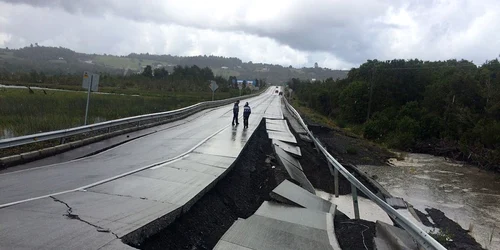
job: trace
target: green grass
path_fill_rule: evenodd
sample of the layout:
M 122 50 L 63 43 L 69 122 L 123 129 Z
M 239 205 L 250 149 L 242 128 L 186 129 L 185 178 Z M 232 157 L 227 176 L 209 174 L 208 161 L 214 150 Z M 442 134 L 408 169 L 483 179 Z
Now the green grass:
M 236 76 L 236 77 L 240 75 L 241 74 L 237 71 L 229 69 L 223 69 L 220 68 L 216 69 L 212 69 L 214 75 L 221 76 L 225 78 L 229 78 L 229 76 Z
M 13 54 L 13 52 L 10 51 L 6 52 L 0 53 L 0 58 L 5 59 L 10 59 L 15 58 Z
M 133 58 L 126 58 L 114 56 L 97 56 L 93 59 L 94 63 L 120 69 L 127 68 L 138 71 L 138 70 L 142 69 L 142 66 L 151 65 L 154 63 L 160 63 L 165 66 L 166 66 L 167 62 L 148 60 L 141 60 Z
M 350 146 L 349 145 L 346 149 L 346 153 L 350 154 L 351 155 L 357 155 L 358 153 L 358 152 L 357 148 Z
M 172 92 L 153 90 L 148 90 L 135 87 L 124 88 L 107 86 L 103 87 L 99 86 L 99 92 L 108 93 L 130 95 L 136 95 L 154 97 L 164 97 L 162 98 L 176 97 L 193 98 L 199 101 L 211 101 L 211 93 L 207 87 L 207 92 Z M 86 93 L 86 90 L 81 87 L 81 85 L 64 85 L 54 84 L 40 83 L 18 82 L 0 82 L 0 84 L 22 86 L 26 86 L 46 88 L 68 90 L 84 92 Z M 239 94 L 238 90 L 232 90 L 232 92 L 215 92 L 215 100 L 225 99 L 238 96 Z
M 47 62 L 58 64 L 67 64 L 67 61 L 65 60 L 50 60 Z
M 87 93 L 81 92 L 47 91 L 45 95 L 42 90 L 34 90 L 34 94 L 30 94 L 27 89 L 14 89 L 0 88 L 0 137 L 5 133 L 12 133 L 17 136 L 73 127 L 83 125 Z M 149 113 L 166 111 L 191 105 L 202 101 L 211 100 L 211 93 L 202 93 L 190 92 L 188 93 L 170 93 L 159 96 L 134 96 L 114 95 L 92 94 L 90 103 L 89 114 L 90 123 L 98 122 Z M 227 98 L 237 93 L 216 93 L 217 99 Z
M 313 122 L 333 129 L 334 128 L 338 128 L 337 124 L 331 119 L 325 116 L 320 114 L 314 110 L 310 108 L 307 107 L 299 101 L 295 99 L 293 99 L 291 104 L 300 114 L 305 116 L 305 117 Z
M 433 229 L 428 234 L 432 237 L 437 241 L 443 245 L 445 245 L 450 241 L 453 239 L 454 235 L 448 232 L 447 230 L 443 231 L 441 230 L 437 231 Z

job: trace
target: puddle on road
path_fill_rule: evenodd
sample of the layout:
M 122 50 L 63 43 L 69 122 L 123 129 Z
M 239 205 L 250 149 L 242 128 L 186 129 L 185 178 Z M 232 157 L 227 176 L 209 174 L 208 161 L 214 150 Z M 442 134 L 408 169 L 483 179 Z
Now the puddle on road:
M 361 170 L 377 177 L 377 181 L 387 189 L 394 196 L 402 197 L 424 213 L 426 208 L 435 208 L 444 212 L 446 216 L 460 224 L 464 229 L 468 229 L 471 223 L 474 227 L 472 236 L 485 248 L 500 250 L 500 175 L 485 171 L 472 166 L 467 166 L 459 162 L 450 162 L 441 157 L 422 154 L 408 154 L 402 162 L 395 159 L 390 161 L 393 166 L 358 166 Z M 489 245 L 489 238 L 493 231 L 493 240 Z

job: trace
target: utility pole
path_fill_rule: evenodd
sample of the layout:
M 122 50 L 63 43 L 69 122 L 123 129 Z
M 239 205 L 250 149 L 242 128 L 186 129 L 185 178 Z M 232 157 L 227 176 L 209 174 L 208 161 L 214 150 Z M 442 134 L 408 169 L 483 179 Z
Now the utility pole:
M 366 120 L 368 121 L 370 117 L 372 102 L 373 95 L 374 81 L 375 65 L 372 69 L 370 83 L 370 87 L 369 100 L 367 114 Z
M 93 81 L 93 76 L 95 75 L 91 74 L 90 77 L 90 82 L 88 88 L 88 92 L 86 106 L 85 114 L 84 125 L 87 125 L 88 114 L 89 106 L 90 97 Z

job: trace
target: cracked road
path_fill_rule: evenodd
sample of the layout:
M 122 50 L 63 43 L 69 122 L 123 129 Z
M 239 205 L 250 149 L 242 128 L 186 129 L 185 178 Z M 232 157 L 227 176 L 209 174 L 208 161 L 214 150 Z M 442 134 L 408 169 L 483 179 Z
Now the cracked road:
M 201 112 L 185 119 L 171 124 L 159 126 L 157 132 L 131 141 L 89 157 L 42 167 L 27 169 L 0 174 L 0 222 L 0 249 L 120 249 L 129 247 L 122 242 L 136 242 L 167 225 L 183 212 L 187 210 L 229 170 L 262 118 L 282 118 L 280 96 L 273 94 L 274 88 L 259 96 L 246 100 L 242 99 L 240 103 L 249 102 L 252 109 L 248 130 L 241 125 L 232 127 L 230 123 L 232 116 L 232 104 Z
M 151 134 L 116 147 L 96 155 L 77 160 L 32 169 L 0 174 L 0 189 L 2 193 L 0 197 L 0 205 L 53 194 L 83 187 L 143 167 L 166 161 L 187 151 L 204 139 L 230 124 L 232 113 L 232 104 L 210 110 L 203 111 L 201 115 L 194 115 L 195 119 L 185 118 L 190 121 L 178 126 Z M 260 96 L 246 100 L 240 102 L 248 101 L 254 109 L 254 117 L 260 112 L 264 112 L 275 96 L 267 93 Z M 222 150 L 226 147 L 220 144 Z

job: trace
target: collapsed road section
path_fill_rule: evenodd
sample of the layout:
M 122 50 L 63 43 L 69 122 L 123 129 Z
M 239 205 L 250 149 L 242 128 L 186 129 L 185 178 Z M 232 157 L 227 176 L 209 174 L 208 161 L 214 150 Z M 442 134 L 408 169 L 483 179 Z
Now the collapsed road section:
M 164 228 L 189 209 L 227 173 L 257 127 L 263 117 L 276 118 L 282 117 L 279 96 L 269 94 L 254 98 L 252 117 L 247 130 L 240 126 L 232 127 L 228 125 L 232 115 L 230 107 L 222 107 L 209 112 L 199 124 L 189 124 L 149 135 L 96 155 L 56 165 L 23 170 L 0 175 L 2 188 L 0 218 L 2 225 L 0 229 L 0 249 L 108 249 L 129 247 L 122 240 L 130 244 L 135 244 Z M 172 154 L 178 155 L 157 164 L 145 163 L 152 160 L 144 156 L 156 155 L 163 159 Z M 119 169 L 123 172 L 114 177 L 109 177 L 110 169 Z M 197 144 L 181 151 L 174 146 L 180 144 L 181 148 L 197 141 Z M 198 133 L 204 128 L 209 131 L 217 130 L 207 137 L 206 132 Z M 162 135 L 172 135 L 174 139 L 162 138 Z M 95 179 L 104 177 L 96 183 L 92 183 Z M 207 121 L 209 115 L 215 120 Z M 78 183 L 85 183 L 81 187 Z
M 0 230 L 0 247 L 10 249 L 173 249 L 277 249 L 372 249 L 381 245 L 389 246 L 394 242 L 405 242 L 402 248 L 414 249 L 405 231 L 393 226 L 393 222 L 352 218 L 352 208 L 346 207 L 342 199 L 333 200 L 329 194 L 335 192 L 329 184 L 331 177 L 327 163 L 304 132 L 294 127 L 294 120 L 284 121 L 279 96 L 270 95 L 262 100 L 263 105 L 255 105 L 248 129 L 236 126 L 222 128 L 189 150 L 170 160 L 131 172 L 102 183 L 61 193 L 56 193 L 3 206 L 0 211 L 2 226 Z M 339 176 L 340 194 L 352 193 L 348 180 Z M 144 144 L 152 137 L 140 138 Z M 368 210 L 376 209 L 373 205 L 367 205 Z M 365 182 L 373 190 L 378 189 Z M 289 128 L 289 124 L 294 128 L 293 133 Z

